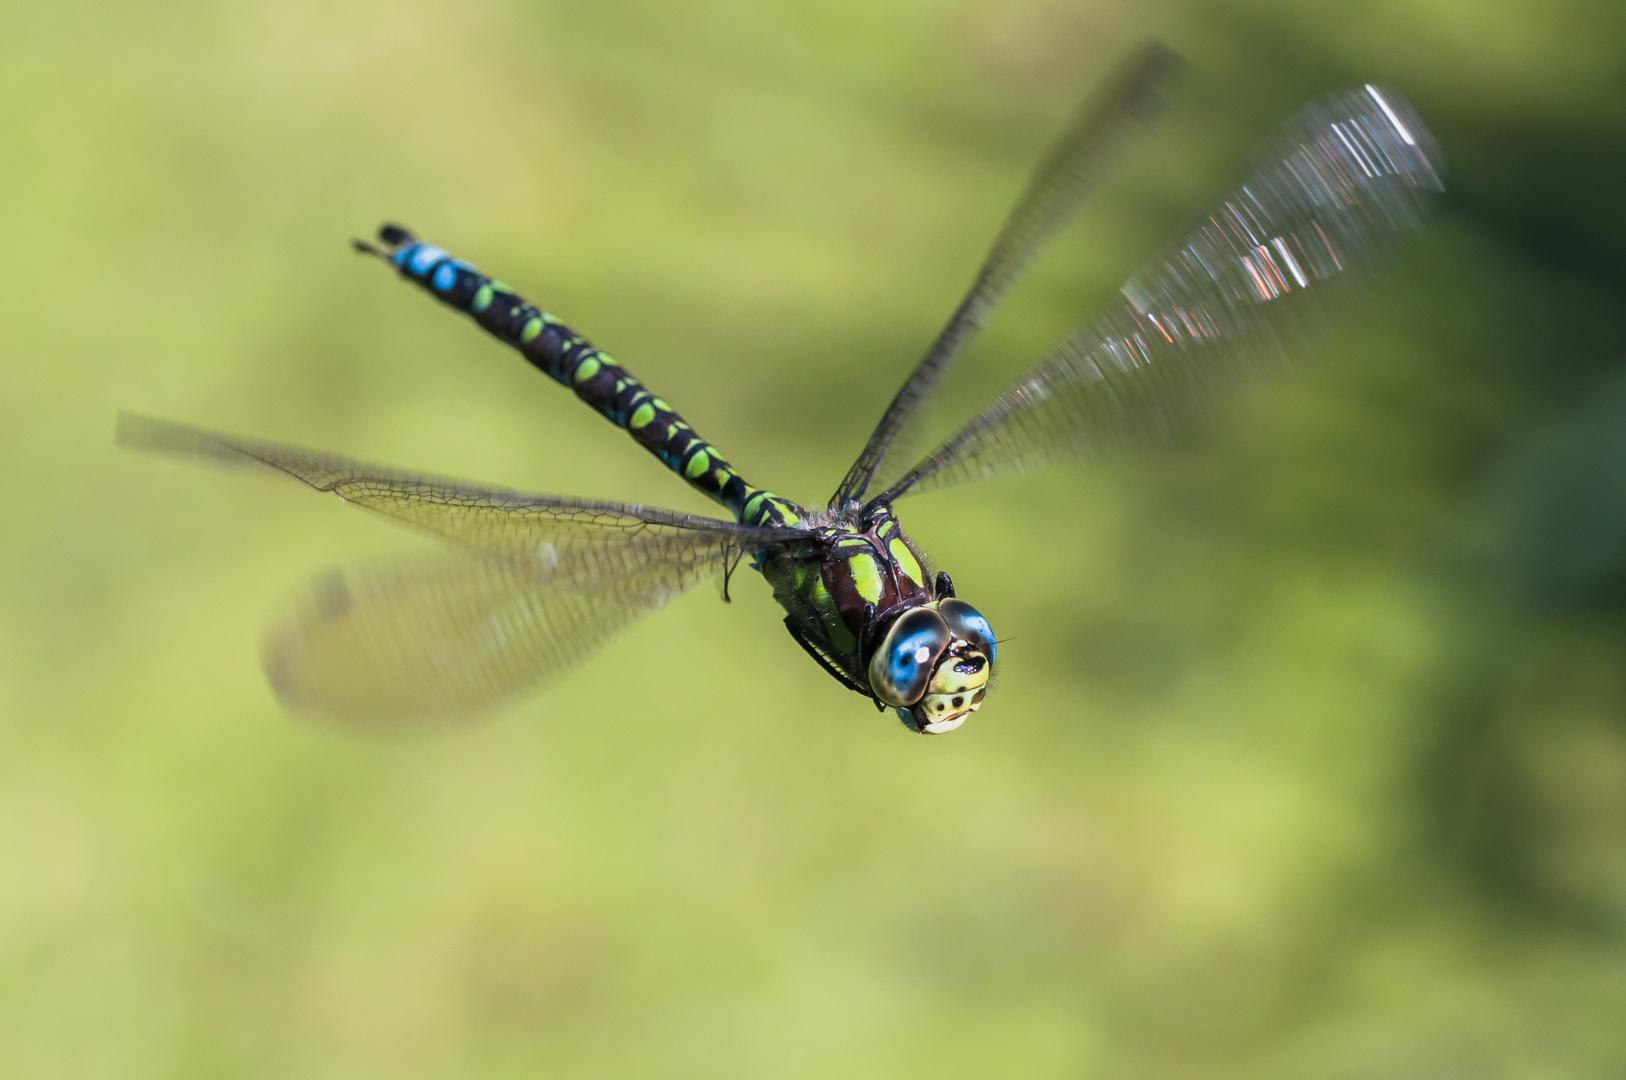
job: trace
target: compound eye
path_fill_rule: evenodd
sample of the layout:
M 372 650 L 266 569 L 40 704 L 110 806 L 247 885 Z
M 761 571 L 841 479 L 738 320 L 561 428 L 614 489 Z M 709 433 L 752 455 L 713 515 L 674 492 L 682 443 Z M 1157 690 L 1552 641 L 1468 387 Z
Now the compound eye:
M 922 698 L 930 681 L 934 666 L 950 644 L 952 636 L 949 627 L 937 612 L 928 608 L 917 608 L 904 614 L 894 622 L 880 648 L 874 653 L 869 666 L 869 676 L 872 690 L 881 701 L 889 705 L 903 707 L 913 705 Z
M 956 599 L 946 599 L 940 603 L 939 609 L 954 638 L 966 640 L 985 654 L 990 664 L 995 661 L 996 645 L 991 628 L 986 618 L 966 602 Z

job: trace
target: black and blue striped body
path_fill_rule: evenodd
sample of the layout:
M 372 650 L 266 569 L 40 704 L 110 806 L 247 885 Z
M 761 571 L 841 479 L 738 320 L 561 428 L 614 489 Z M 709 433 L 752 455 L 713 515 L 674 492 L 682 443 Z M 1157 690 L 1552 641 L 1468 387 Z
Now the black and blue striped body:
M 391 225 L 379 230 L 384 251 L 358 241 L 358 248 L 386 259 L 404 276 L 450 307 L 462 312 L 626 432 L 692 486 L 729 509 L 739 524 L 755 527 L 787 526 L 813 529 L 810 536 L 757 553 L 752 565 L 764 575 L 787 614 L 786 624 L 794 637 L 844 684 L 870 697 L 864 669 L 879 629 L 904 610 L 932 602 L 938 589 L 930 579 L 925 557 L 901 529 L 888 506 L 850 507 L 814 514 L 781 497 L 748 484 L 719 451 L 634 376 L 555 317 L 444 250 L 416 239 L 405 229 Z
M 529 363 L 575 392 L 577 396 L 637 441 L 692 486 L 729 509 L 737 522 L 754 527 L 797 525 L 806 514 L 792 502 L 748 484 L 714 445 L 702 438 L 671 407 L 615 361 L 555 317 L 440 248 L 421 242 L 398 226 L 384 226 L 379 237 L 390 249 L 381 253 L 408 279 L 414 281 L 442 302 L 466 314 L 495 337 L 519 351 Z

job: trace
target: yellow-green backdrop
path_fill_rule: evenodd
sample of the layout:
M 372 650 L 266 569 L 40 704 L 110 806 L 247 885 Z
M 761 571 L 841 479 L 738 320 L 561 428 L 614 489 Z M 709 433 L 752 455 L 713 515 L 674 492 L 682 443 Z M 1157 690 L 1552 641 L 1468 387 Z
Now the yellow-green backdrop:
M 0 1075 L 10 1078 L 885 1077 L 1321 1078 L 1594 1077 L 1626 1071 L 1626 442 L 1619 380 L 1626 274 L 1626 14 L 1608 0 L 1376 0 L 1361 4 L 923 0 L 656 3 L 11 0 L 0 5 Z M 966 358 L 938 412 L 942 426 L 967 415 L 1094 306 L 1183 222 L 1269 128 L 1318 91 L 1377 80 L 1406 92 L 1444 145 L 1451 191 L 1433 225 L 1296 377 L 1242 391 L 1213 422 L 1158 451 L 909 501 L 904 522 L 1005 637 L 998 689 L 960 733 L 922 740 L 833 684 L 788 639 L 760 582 L 737 579 L 731 606 L 703 588 L 633 628 L 548 692 L 444 738 L 373 739 L 288 718 L 257 670 L 260 626 L 316 570 L 424 543 L 295 486 L 125 454 L 111 444 L 119 407 L 529 489 L 706 510 L 659 464 L 524 364 L 345 247 L 382 219 L 400 220 L 513 284 L 591 336 L 680 409 L 756 483 L 811 502 L 828 494 L 901 377 L 951 308 L 1023 178 L 1084 88 L 1137 39 L 1156 33 L 1191 61 L 1178 99 Z

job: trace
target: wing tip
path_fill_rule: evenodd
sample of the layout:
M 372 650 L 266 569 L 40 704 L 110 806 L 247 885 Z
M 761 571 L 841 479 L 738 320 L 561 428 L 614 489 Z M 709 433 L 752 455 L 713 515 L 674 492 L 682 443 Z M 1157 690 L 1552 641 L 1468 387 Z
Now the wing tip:
M 343 693 L 325 693 L 308 685 L 302 670 L 301 644 L 295 627 L 285 627 L 279 632 L 268 635 L 262 650 L 262 670 L 279 706 L 296 718 L 317 727 L 342 730 L 369 737 L 409 737 L 446 735 L 493 718 L 498 702 L 458 703 L 454 705 L 415 697 L 358 699 L 347 699 Z
M 1367 83 L 1354 92 L 1363 94 L 1378 107 L 1380 113 L 1405 145 L 1409 147 L 1422 159 L 1436 192 L 1444 190 L 1445 158 L 1437 140 L 1406 97 L 1395 89 L 1379 84 Z
M 266 463 L 227 442 L 221 437 L 199 428 L 127 411 L 121 409 L 116 416 L 114 445 L 133 450 L 160 453 L 200 460 L 215 464 L 240 466 Z
M 1296 118 L 1304 129 L 1321 131 L 1334 124 L 1356 120 L 1364 126 L 1367 138 L 1375 140 L 1397 170 L 1393 175 L 1421 196 L 1432 196 L 1444 191 L 1445 157 L 1435 137 L 1406 97 L 1400 91 L 1382 84 L 1367 83 L 1331 92 L 1307 105 Z M 1363 146 L 1349 150 L 1356 157 L 1367 148 Z
M 188 453 L 198 441 L 200 433 L 183 425 L 120 409 L 116 415 L 114 442 L 119 446 L 133 449 Z
M 369 622 L 369 604 L 377 600 L 370 595 L 368 577 L 332 566 L 311 579 L 297 594 L 289 609 L 264 632 L 260 654 L 262 670 L 277 701 L 288 713 L 315 726 L 344 730 L 366 736 L 432 736 L 454 732 L 490 719 L 511 694 L 434 693 L 420 677 L 424 657 L 390 652 L 389 636 Z M 340 646 L 347 639 L 362 646 L 346 655 Z M 391 663 L 398 665 L 392 678 L 388 673 Z M 398 567 L 389 573 L 392 580 L 400 573 Z
M 1188 65 L 1181 55 L 1160 39 L 1153 37 L 1142 41 L 1131 54 L 1127 62 L 1128 70 L 1138 73 L 1138 81 L 1159 100 L 1166 96 L 1175 81 L 1183 75 Z

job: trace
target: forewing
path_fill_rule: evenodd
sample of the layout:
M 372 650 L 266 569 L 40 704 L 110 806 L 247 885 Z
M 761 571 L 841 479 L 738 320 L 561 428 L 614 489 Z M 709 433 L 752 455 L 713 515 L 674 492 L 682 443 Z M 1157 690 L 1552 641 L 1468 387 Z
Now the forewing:
M 1327 324 L 1398 235 L 1421 225 L 1433 196 L 1442 189 L 1439 154 L 1431 136 L 1398 93 L 1369 86 L 1322 99 L 1301 111 L 1265 145 L 1244 177 L 1182 241 L 1143 267 L 1123 288 L 1119 302 L 1031 369 L 972 421 L 890 489 L 893 497 L 1008 473 L 1026 472 L 1130 442 L 1162 437 L 1209 404 L 1216 392 L 1250 371 L 1282 366 Z
M 1161 110 L 1167 90 L 1182 63 L 1163 45 L 1150 41 L 1123 63 L 1104 84 L 1092 91 L 1033 177 L 1006 221 L 967 295 L 892 402 L 830 502 L 832 508 L 862 497 L 878 475 L 886 475 L 885 462 L 892 450 L 908 442 L 926 401 L 967 342 L 1066 220 L 1071 216 L 1128 136 L 1149 124 Z
M 421 723 L 480 713 L 502 698 L 557 675 L 641 615 L 763 547 L 807 535 L 802 530 L 750 529 L 729 522 L 644 507 L 537 495 L 401 471 L 268 441 L 246 439 L 121 413 L 117 440 L 125 445 L 275 471 L 448 540 L 461 550 L 323 575 L 268 642 L 264 662 L 277 694 L 290 708 L 382 726 Z
M 452 551 L 328 573 L 315 580 L 292 613 L 268 634 L 263 657 L 267 675 L 278 697 L 289 709 L 367 729 L 390 730 L 441 726 L 481 715 L 514 694 L 537 687 L 558 676 L 647 611 L 654 609 L 721 566 L 708 556 L 666 561 L 659 572 L 620 581 L 618 589 L 586 589 L 553 584 L 533 566 L 473 559 Z
M 690 547 L 748 552 L 781 540 L 807 535 L 801 530 L 755 529 L 716 519 L 641 506 L 534 494 L 396 469 L 270 441 L 244 438 L 121 412 L 116 436 L 119 444 L 238 466 L 269 469 L 463 546 L 482 556 L 536 562 L 551 571 L 554 582 L 570 579 L 583 588 L 610 583 Z

